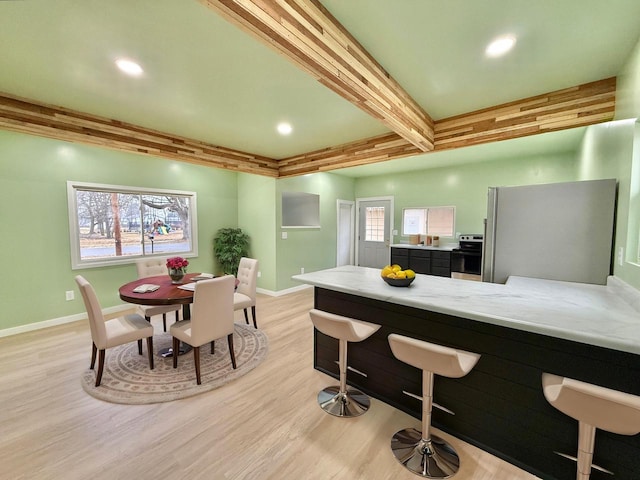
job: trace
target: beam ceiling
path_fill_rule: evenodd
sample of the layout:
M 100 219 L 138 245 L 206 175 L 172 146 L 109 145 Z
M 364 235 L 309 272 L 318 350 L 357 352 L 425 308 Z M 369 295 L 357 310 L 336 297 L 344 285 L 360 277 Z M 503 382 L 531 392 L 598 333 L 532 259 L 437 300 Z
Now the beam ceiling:
M 19 132 L 167 158 L 219 168 L 274 177 L 286 177 L 375 163 L 425 153 L 394 132 L 307 153 L 281 160 L 276 160 L 142 127 L 7 95 L 0 94 L 0 128 Z M 435 122 L 435 151 L 469 146 L 594 124 L 612 120 L 615 112 L 615 97 L 616 81 L 615 77 L 577 86 L 441 120 Z
M 107 119 L 55 106 L 34 102 L 0 93 L 0 128 L 13 131 L 114 149 L 130 152 L 161 157 L 208 166 L 274 177 L 278 177 L 278 165 L 276 160 L 157 131 L 115 120 Z
M 393 131 L 424 153 L 434 148 L 433 120 L 332 15 L 316 0 L 199 0 L 202 3 L 281 53 L 320 82 L 380 121 Z

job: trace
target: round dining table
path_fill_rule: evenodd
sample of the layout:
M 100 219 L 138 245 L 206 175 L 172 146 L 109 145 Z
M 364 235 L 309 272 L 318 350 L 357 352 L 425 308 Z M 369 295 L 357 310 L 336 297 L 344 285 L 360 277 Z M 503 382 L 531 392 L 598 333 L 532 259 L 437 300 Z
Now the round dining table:
M 183 318 L 186 320 L 190 319 L 190 305 L 193 301 L 194 291 L 178 288 L 180 286 L 191 282 L 193 277 L 198 277 L 199 273 L 187 273 L 180 284 L 173 284 L 171 278 L 167 275 L 162 275 L 140 278 L 123 285 L 119 289 L 119 296 L 125 302 L 143 305 L 149 305 L 153 306 L 178 304 L 183 306 Z M 132 291 L 142 284 L 151 284 L 160 286 L 157 290 L 150 292 L 139 293 Z
M 191 282 L 193 277 L 198 277 L 199 273 L 187 273 L 180 284 L 174 284 L 168 275 L 162 275 L 140 278 L 123 285 L 119 289 L 119 295 L 122 300 L 126 302 L 135 304 L 156 306 L 163 305 L 182 305 L 183 313 L 183 319 L 190 320 L 190 305 L 193 301 L 194 291 L 178 288 L 180 286 Z M 151 284 L 160 286 L 157 290 L 141 293 L 133 292 L 135 288 L 144 284 Z M 169 347 L 158 352 L 162 357 L 171 357 L 174 351 Z M 187 344 L 181 343 L 179 355 L 181 355 L 192 349 Z

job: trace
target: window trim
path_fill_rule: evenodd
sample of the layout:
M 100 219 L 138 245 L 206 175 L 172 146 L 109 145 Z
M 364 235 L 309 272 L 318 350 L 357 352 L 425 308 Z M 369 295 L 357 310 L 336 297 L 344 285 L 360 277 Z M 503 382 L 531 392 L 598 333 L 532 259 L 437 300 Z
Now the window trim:
M 426 230 L 428 226 L 428 214 L 430 209 L 438 209 L 449 208 L 453 210 L 452 230 L 452 234 L 453 235 L 449 236 L 426 232 L 424 235 L 438 235 L 442 237 L 449 238 L 454 238 L 456 229 L 455 230 L 456 220 L 456 205 L 439 205 L 441 206 L 419 207 L 404 207 L 402 210 L 402 217 L 401 232 L 402 236 L 406 237 L 410 235 L 410 234 L 405 233 L 405 210 L 426 210 L 426 215 L 425 217 L 426 221 L 425 226 Z
M 139 258 L 156 256 L 165 257 L 167 253 L 132 255 L 124 257 L 107 258 L 87 260 L 81 260 L 80 251 L 77 198 L 76 191 L 80 189 L 120 193 L 151 195 L 176 195 L 190 197 L 190 205 L 191 217 L 189 222 L 191 229 L 191 250 L 187 252 L 178 252 L 181 257 L 198 257 L 197 193 L 193 191 L 187 191 L 153 188 L 103 184 L 89 182 L 67 181 L 67 198 L 69 229 L 71 264 L 72 270 L 100 267 L 114 265 L 132 264 Z

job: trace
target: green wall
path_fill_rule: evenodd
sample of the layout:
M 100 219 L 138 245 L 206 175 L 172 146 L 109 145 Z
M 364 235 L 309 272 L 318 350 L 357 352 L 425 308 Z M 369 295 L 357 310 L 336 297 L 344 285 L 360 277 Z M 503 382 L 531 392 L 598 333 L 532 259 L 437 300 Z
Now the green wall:
M 402 208 L 413 207 L 456 206 L 456 220 L 455 231 L 461 233 L 481 233 L 485 230 L 483 220 L 486 216 L 488 187 L 569 181 L 575 180 L 575 152 L 561 154 L 507 159 L 410 172 L 400 174 L 358 178 L 355 185 L 356 198 L 380 196 L 394 196 L 394 228 L 401 234 L 402 228 Z M 392 242 L 399 243 L 408 242 L 408 238 L 397 235 Z M 455 238 L 441 238 L 442 243 L 455 242 Z
M 2 267 L 8 274 L 0 275 L 0 302 L 3 307 L 0 330 L 84 312 L 84 306 L 74 281 L 75 275 L 81 274 L 93 283 L 103 307 L 121 304 L 117 292 L 118 286 L 137 277 L 134 264 L 71 271 L 66 184 L 67 180 L 131 186 L 164 188 L 197 192 L 199 257 L 191 259 L 190 271 L 211 271 L 215 269 L 211 241 L 218 228 L 237 225 L 237 173 L 229 171 L 81 145 L 4 131 L 0 131 L 0 230 L 0 247 L 9 260 Z M 65 290 L 75 290 L 76 300 L 65 302 Z
M 276 197 L 277 212 L 276 223 L 277 290 L 282 290 L 301 285 L 290 279 L 292 275 L 299 274 L 302 267 L 308 272 L 335 267 L 336 263 L 337 213 L 337 199 L 354 200 L 354 179 L 330 173 L 319 173 L 277 180 Z M 281 195 L 282 191 L 311 193 L 320 195 L 320 218 L 321 228 L 308 228 L 282 229 Z M 287 233 L 287 239 L 282 239 L 282 231 Z
M 248 233 L 251 239 L 250 255 L 259 260 L 259 271 L 261 276 L 258 280 L 258 288 L 273 291 L 277 290 L 276 279 L 277 264 L 276 259 L 276 178 L 240 173 L 238 177 L 238 226 Z
M 618 182 L 618 189 L 615 236 L 614 241 L 614 274 L 632 286 L 640 289 L 640 268 L 637 264 L 637 256 L 633 258 L 633 251 L 637 252 L 637 246 L 638 220 L 637 215 L 630 215 L 630 208 L 632 177 L 632 164 L 634 144 L 634 133 L 637 127 L 634 119 L 616 121 L 605 124 L 590 126 L 585 134 L 579 156 L 579 180 L 585 180 L 605 178 L 616 178 Z M 618 256 L 621 248 L 623 252 L 623 261 L 620 265 Z M 640 172 L 635 171 L 636 183 L 640 181 Z M 634 231 L 634 235 L 629 234 Z

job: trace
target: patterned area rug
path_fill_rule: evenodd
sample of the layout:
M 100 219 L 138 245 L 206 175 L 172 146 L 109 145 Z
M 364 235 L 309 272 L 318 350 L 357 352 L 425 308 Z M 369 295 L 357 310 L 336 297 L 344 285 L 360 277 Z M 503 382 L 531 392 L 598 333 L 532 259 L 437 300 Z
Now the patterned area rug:
M 193 350 L 180 356 L 177 369 L 172 368 L 172 357 L 164 358 L 156 353 L 164 348 L 171 348 L 172 338 L 168 333 L 154 334 L 154 370 L 149 369 L 146 342 L 143 340 L 143 355 L 138 355 L 137 341 L 106 350 L 105 365 L 101 385 L 95 388 L 95 378 L 96 370 L 86 369 L 81 378 L 81 383 L 84 390 L 92 396 L 112 403 L 133 404 L 142 404 L 166 402 L 195 395 L 215 389 L 249 372 L 257 366 L 266 358 L 268 351 L 268 343 L 266 335 L 262 331 L 246 325 L 235 323 L 234 346 L 237 365 L 237 370 L 232 368 L 226 337 L 215 341 L 215 353 L 211 356 L 209 344 L 200 348 L 201 374 L 202 385 L 196 385 Z

